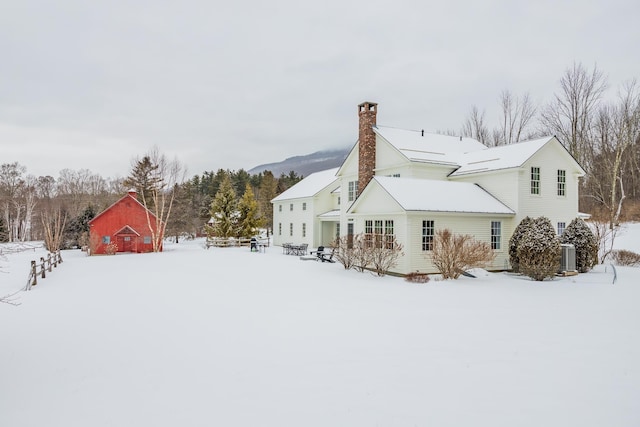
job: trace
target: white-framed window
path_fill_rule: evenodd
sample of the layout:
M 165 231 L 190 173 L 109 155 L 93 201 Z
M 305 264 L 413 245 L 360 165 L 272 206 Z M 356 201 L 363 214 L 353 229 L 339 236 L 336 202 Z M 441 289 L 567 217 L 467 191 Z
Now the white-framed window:
M 280 203 L 279 208 L 279 212 L 282 212 L 282 206 Z
M 306 223 L 303 223 L 302 226 L 302 237 L 306 237 Z
M 306 201 L 305 203 L 304 201 L 302 204 L 302 210 L 305 211 L 306 211 L 307 205 Z
M 282 234 L 282 225 L 280 222 L 278 225 L 278 235 L 281 236 Z
M 530 193 L 534 195 L 540 195 L 540 167 L 531 167 Z
M 105 244 L 110 244 L 111 241 L 110 236 L 103 236 L 102 239 L 102 243 Z
M 370 247 L 393 249 L 394 233 L 394 220 L 365 220 L 365 226 L 364 241 L 365 247 L 372 248 Z
M 435 232 L 435 220 L 422 220 L 422 251 L 432 251 L 434 242 Z
M 566 223 L 564 222 L 558 222 L 557 225 L 557 232 L 558 236 L 561 236 L 565 230 L 566 228 Z
M 293 236 L 293 223 L 290 223 L 290 236 Z
M 335 231 L 336 229 L 335 235 L 336 239 L 339 239 L 340 237 L 340 223 L 338 222 L 337 221 L 336 226 Z
M 557 195 L 560 196 L 566 196 L 566 170 L 560 170 L 560 168 L 557 172 Z
M 491 248 L 494 250 L 501 250 L 501 239 L 502 235 L 501 230 L 501 221 L 491 221 Z
M 354 201 L 358 196 L 358 182 L 357 180 L 355 181 L 349 181 L 348 186 L 348 201 Z
M 290 211 L 293 211 L 293 203 L 291 203 L 290 206 Z
M 337 198 L 337 204 L 340 205 L 341 203 L 341 198 L 339 195 Z

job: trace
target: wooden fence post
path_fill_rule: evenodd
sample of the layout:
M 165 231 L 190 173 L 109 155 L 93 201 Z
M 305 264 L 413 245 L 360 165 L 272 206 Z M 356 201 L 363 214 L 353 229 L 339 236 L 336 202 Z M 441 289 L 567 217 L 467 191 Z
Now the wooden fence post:
M 31 262 L 31 275 L 33 278 L 31 285 L 32 286 L 38 285 L 37 284 L 37 273 L 36 262 L 37 261 L 33 260 Z
M 45 275 L 45 261 L 44 257 L 42 257 L 40 258 L 41 262 L 41 278 L 46 278 Z

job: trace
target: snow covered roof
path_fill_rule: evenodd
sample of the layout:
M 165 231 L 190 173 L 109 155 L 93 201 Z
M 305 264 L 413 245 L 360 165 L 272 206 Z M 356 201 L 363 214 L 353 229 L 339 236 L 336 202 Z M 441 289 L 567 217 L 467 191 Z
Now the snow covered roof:
M 334 209 L 336 210 L 332 210 L 319 215 L 317 216 L 320 218 L 335 218 L 340 216 L 340 210 L 338 209 Z
M 311 174 L 270 201 L 274 202 L 299 198 L 312 197 L 314 196 L 319 192 L 328 186 L 337 181 L 336 174 L 339 168 L 335 168 L 318 172 Z
M 548 136 L 543 138 L 502 146 L 489 148 L 477 151 L 465 153 L 460 157 L 460 161 L 461 167 L 451 174 L 451 176 L 457 176 L 481 172 L 521 167 L 524 163 L 546 144 L 555 137 Z
M 447 181 L 375 176 L 373 179 L 392 197 L 396 200 L 401 207 L 406 211 L 458 212 L 467 213 L 515 214 L 515 212 L 476 184 L 471 183 Z
M 398 150 L 411 161 L 428 162 L 445 164 L 458 165 L 461 155 L 468 152 L 478 151 L 487 149 L 487 147 L 475 139 L 470 138 L 428 133 L 419 131 L 385 127 L 378 126 L 373 128 L 374 132 L 383 138 Z

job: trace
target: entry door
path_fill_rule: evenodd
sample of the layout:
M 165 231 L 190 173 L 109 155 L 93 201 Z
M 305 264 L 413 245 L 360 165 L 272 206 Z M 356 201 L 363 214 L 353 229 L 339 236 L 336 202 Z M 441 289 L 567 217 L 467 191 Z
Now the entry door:
M 130 236 L 123 236 L 123 252 L 131 252 L 132 250 L 132 240 Z

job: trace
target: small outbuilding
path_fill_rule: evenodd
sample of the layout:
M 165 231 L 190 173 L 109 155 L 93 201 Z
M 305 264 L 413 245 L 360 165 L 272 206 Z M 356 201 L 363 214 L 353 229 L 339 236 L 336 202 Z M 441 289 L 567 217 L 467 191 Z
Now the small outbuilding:
M 153 251 L 153 235 L 156 235 L 158 221 L 153 213 L 147 210 L 143 204 L 138 201 L 136 190 L 130 190 L 127 194 L 99 214 L 89 222 L 90 230 L 90 248 L 91 254 L 104 254 L 118 252 L 144 253 Z

